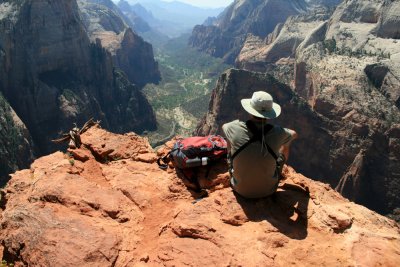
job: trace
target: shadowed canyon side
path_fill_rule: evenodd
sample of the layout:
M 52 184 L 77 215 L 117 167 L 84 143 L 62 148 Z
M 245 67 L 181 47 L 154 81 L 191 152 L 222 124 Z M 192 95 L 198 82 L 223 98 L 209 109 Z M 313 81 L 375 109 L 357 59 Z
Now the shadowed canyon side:
M 248 200 L 235 196 L 228 186 L 229 175 L 226 171 L 226 166 L 214 166 L 207 177 L 204 173 L 199 176 L 201 185 L 211 191 L 209 197 L 195 201 L 173 169 L 162 171 L 155 162 L 157 157 L 146 140 L 133 133 L 122 135 L 113 134 L 97 127 L 92 127 L 82 135 L 82 141 L 85 145 L 81 149 L 69 150 L 70 155 L 59 152 L 37 159 L 29 169 L 16 172 L 6 187 L 1 191 L 0 216 L 2 229 L 0 233 L 0 256 L 9 263 L 13 263 L 17 266 L 136 266 L 144 264 L 151 266 L 286 266 L 290 265 L 313 266 L 396 266 L 400 253 L 400 230 L 398 224 L 391 220 L 343 198 L 328 185 L 308 179 L 287 166 L 284 171 L 285 180 L 278 189 L 275 198 Z
M 105 6 L 98 1 L 86 1 L 87 5 L 82 5 L 82 14 L 76 1 L 10 0 L 0 2 L 0 89 L 6 101 L 16 113 L 27 130 L 26 134 L 31 135 L 25 140 L 33 140 L 39 154 L 44 154 L 54 150 L 54 145 L 49 142 L 63 132 L 70 129 L 74 121 L 80 125 L 90 117 L 101 120 L 104 126 L 117 132 L 132 131 L 141 132 L 146 129 L 155 129 L 156 125 L 155 118 L 151 107 L 137 85 L 141 86 L 148 82 L 156 82 L 160 79 L 157 64 L 154 60 L 151 45 L 145 42 L 128 28 L 122 19 Z M 112 2 L 102 1 L 106 4 Z
M 152 45 L 146 42 L 130 28 L 131 24 L 129 18 L 126 18 L 116 5 L 110 0 L 77 0 L 83 16 L 83 20 L 92 42 L 95 43 L 97 38 L 101 41 L 101 45 L 112 55 L 114 65 L 125 73 L 130 81 L 140 87 L 142 87 L 149 82 L 156 83 L 160 81 L 160 74 L 158 69 L 158 65 L 154 58 Z
M 397 13 L 392 11 L 400 9 L 400 1 L 383 1 L 354 0 L 342 2 L 334 11 L 322 9 L 290 18 L 264 39 L 253 35 L 248 37 L 236 61 L 236 66 L 245 70 L 231 70 L 222 75 L 210 103 L 210 110 L 198 128 L 198 133 L 207 133 L 220 132 L 219 125 L 245 114 L 239 110 L 241 98 L 251 96 L 252 92 L 258 90 L 269 90 L 283 107 L 282 118 L 278 121 L 285 126 L 292 127 L 299 132 L 300 139 L 293 144 L 293 151 L 290 162 L 297 170 L 314 179 L 328 182 L 345 196 L 383 214 L 387 214 L 400 207 L 400 148 L 400 71 L 400 48 L 397 30 L 400 26 L 400 19 Z M 268 72 L 271 76 L 254 72 Z
M 4 98 L 0 91 L 0 185 L 4 185 L 6 183 L 6 179 L 3 180 L 4 177 L 18 169 L 27 168 L 34 158 L 34 147 L 28 130 Z

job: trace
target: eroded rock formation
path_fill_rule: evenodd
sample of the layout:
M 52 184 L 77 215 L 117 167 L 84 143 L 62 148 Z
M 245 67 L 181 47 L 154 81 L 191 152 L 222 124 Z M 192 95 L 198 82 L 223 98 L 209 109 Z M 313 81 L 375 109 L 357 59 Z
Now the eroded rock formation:
M 359 265 L 364 266 L 396 266 L 400 252 L 400 241 L 399 226 L 393 221 L 343 198 L 328 185 L 313 181 L 297 173 L 290 166 L 283 172 L 287 179 L 281 184 L 275 197 L 255 200 L 247 200 L 235 195 L 227 185 L 228 175 L 225 168 L 214 167 L 206 180 L 203 175 L 200 181 L 210 192 L 210 196 L 196 201 L 172 168 L 164 172 L 154 163 L 157 157 L 146 140 L 134 134 L 115 135 L 98 128 L 92 128 L 82 135 L 84 146 L 80 149 L 70 150 L 68 155 L 58 152 L 36 160 L 30 169 L 15 173 L 6 188 L 2 190 L 0 218 L 1 222 L 0 241 L 3 259 L 18 266 L 137 266 L 143 264 L 151 266 L 285 266 L 292 265 L 317 266 Z
M 381 11 L 379 18 L 377 29 L 377 35 L 383 38 L 400 39 L 400 31 L 399 27 L 400 19 L 400 3 L 397 1 L 384 1 L 384 5 Z
M 114 65 L 124 71 L 130 81 L 142 88 L 147 83 L 155 83 L 159 82 L 161 78 L 158 68 L 158 64 L 154 59 L 153 50 L 152 45 L 146 42 L 129 27 L 135 27 L 129 18 L 127 18 L 111 0 L 78 0 L 79 6 L 84 18 L 84 22 L 92 42 L 96 42 L 96 38 L 100 40 L 103 47 L 111 53 Z
M 288 1 L 272 0 L 236 0 L 220 14 L 218 18 L 214 20 L 213 25 L 198 25 L 194 28 L 189 41 L 190 45 L 213 56 L 223 58 L 228 63 L 233 64 L 242 47 L 247 35 L 250 34 L 263 38 L 273 31 L 275 27 L 278 23 L 282 23 L 290 16 L 298 14 L 306 11 L 307 5 L 304 0 L 292 0 Z

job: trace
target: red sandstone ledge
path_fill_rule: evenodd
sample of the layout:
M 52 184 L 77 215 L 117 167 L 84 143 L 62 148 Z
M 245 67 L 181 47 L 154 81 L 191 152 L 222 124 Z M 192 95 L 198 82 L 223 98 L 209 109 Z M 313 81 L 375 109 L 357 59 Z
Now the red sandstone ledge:
M 201 179 L 201 184 L 210 190 L 209 197 L 195 201 L 194 197 L 173 169 L 166 171 L 160 170 L 155 162 L 156 156 L 147 140 L 135 134 L 116 135 L 94 126 L 81 137 L 85 146 L 67 154 L 59 152 L 40 158 L 33 163 L 30 169 L 16 172 L 2 193 L 0 220 L 1 224 L 0 240 L 3 251 L 3 258 L 17 266 L 157 266 L 388 266 L 397 266 L 400 259 L 400 235 L 398 223 L 345 199 L 327 185 L 307 178 L 288 167 L 283 171 L 287 178 L 281 185 L 275 197 L 256 200 L 247 200 L 234 195 L 227 183 L 229 177 L 224 166 L 216 166 L 207 179 Z

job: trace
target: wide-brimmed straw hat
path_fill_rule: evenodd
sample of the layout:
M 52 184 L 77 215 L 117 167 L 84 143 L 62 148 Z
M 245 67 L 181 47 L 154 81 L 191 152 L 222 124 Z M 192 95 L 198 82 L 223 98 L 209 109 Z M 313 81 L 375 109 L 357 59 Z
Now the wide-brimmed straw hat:
M 241 102 L 242 105 L 245 110 L 252 115 L 261 118 L 272 119 L 278 117 L 281 112 L 281 108 L 279 104 L 273 102 L 273 97 L 269 93 L 262 91 L 254 92 L 251 99 L 242 99 Z

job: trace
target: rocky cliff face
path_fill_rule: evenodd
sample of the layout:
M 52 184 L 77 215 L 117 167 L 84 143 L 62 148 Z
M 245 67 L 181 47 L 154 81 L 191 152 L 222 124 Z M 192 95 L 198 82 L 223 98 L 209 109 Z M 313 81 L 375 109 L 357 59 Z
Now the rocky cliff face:
M 151 27 L 148 22 L 148 18 L 153 19 L 152 14 L 150 13 L 139 4 L 134 5 L 138 8 L 135 8 L 126 1 L 122 0 L 118 2 L 118 7 L 121 12 L 131 21 L 133 25 L 133 29 L 139 33 L 143 33 L 147 32 L 151 30 Z
M 188 44 L 216 57 L 224 58 L 227 63 L 233 64 L 242 47 L 247 35 L 250 34 L 263 38 L 268 34 L 272 32 L 278 23 L 282 23 L 290 16 L 305 12 L 307 5 L 305 1 L 301 0 L 279 1 L 281 0 L 236 0 L 222 13 L 219 16 L 210 26 L 198 25 L 193 29 L 192 35 Z
M 1 222 L 0 241 L 3 259 L 18 266 L 134 266 L 146 264 L 150 266 L 286 266 L 290 265 L 321 266 L 396 266 L 400 252 L 400 228 L 395 222 L 343 198 L 328 185 L 313 181 L 297 173 L 291 168 L 286 168 L 284 174 L 287 179 L 281 184 L 275 197 L 256 200 L 247 200 L 235 195 L 227 185 L 229 177 L 225 166 L 214 165 L 206 179 L 204 173 L 199 175 L 201 184 L 210 190 L 209 197 L 195 200 L 173 169 L 160 170 L 155 162 L 157 157 L 146 140 L 134 134 L 115 135 L 98 128 L 91 128 L 81 137 L 86 148 L 71 150 L 69 155 L 58 152 L 36 160 L 29 170 L 23 170 L 15 173 L 6 188 L 2 190 L 0 218 Z
M 4 185 L 8 179 L 8 174 L 14 172 L 16 169 L 27 168 L 33 160 L 33 143 L 30 134 L 26 127 L 0 92 L 0 185 Z
M 400 31 L 398 26 L 400 21 L 400 4 L 396 1 L 385 1 L 382 8 L 378 23 L 376 32 L 379 37 L 385 38 L 400 39 Z
M 145 40 L 149 42 L 156 47 L 161 46 L 166 43 L 169 39 L 170 34 L 176 37 L 182 35 L 177 32 L 182 25 L 176 24 L 169 21 L 159 20 L 158 18 L 154 17 L 152 12 L 148 10 L 139 3 L 133 4 L 132 5 L 126 1 L 120 0 L 118 3 L 118 7 L 129 22 L 130 21 L 133 26 L 132 28 L 142 36 Z M 178 17 L 180 16 L 175 14 L 173 17 Z M 166 1 L 161 3 L 167 3 Z
M 55 149 L 50 140 L 56 137 L 62 132 L 71 128 L 73 122 L 81 124 L 91 116 L 101 120 L 107 128 L 119 131 L 135 130 L 139 132 L 151 128 L 155 129 L 155 119 L 151 108 L 139 89 L 129 82 L 125 74 L 114 67 L 112 56 L 102 45 L 100 40 L 92 43 L 81 18 L 78 6 L 76 1 L 65 1 L 26 0 L 22 1 L 0 1 L 0 89 L 10 105 L 26 126 L 34 142 L 41 153 L 46 153 Z M 125 34 L 130 38 L 129 32 Z
M 309 5 L 320 6 L 332 7 L 336 7 L 338 5 L 343 1 L 341 0 L 305 0 Z
M 398 23 L 396 28 L 400 28 L 399 19 L 388 10 L 396 10 L 400 1 L 343 1 L 333 13 L 323 8 L 314 13 L 310 13 L 290 18 L 282 25 L 277 26 L 273 33 L 263 39 L 252 35 L 248 38 L 236 62 L 237 66 L 250 71 L 267 72 L 288 86 L 287 92 L 299 98 L 304 106 L 302 110 L 292 109 L 293 101 L 281 97 L 282 90 L 276 90 L 270 83 L 258 82 L 263 80 L 264 75 L 233 71 L 222 76 L 211 101 L 211 110 L 199 128 L 200 133 L 216 132 L 218 126 L 234 118 L 239 113 L 226 105 L 240 107 L 239 98 L 250 97 L 255 88 L 269 91 L 284 105 L 281 123 L 297 130 L 301 137 L 294 147 L 291 163 L 296 169 L 309 176 L 329 183 L 346 196 L 359 203 L 385 214 L 400 206 L 400 199 L 398 195 L 400 185 L 399 129 L 400 47 L 392 25 L 383 30 L 382 25 L 386 23 Z M 249 84 L 260 83 L 257 87 L 248 86 L 240 80 L 242 75 Z M 314 117 L 321 121 L 307 122 Z M 232 93 L 232 97 L 224 96 Z M 306 117 L 307 123 L 303 123 Z
M 321 8 L 315 8 L 312 12 L 288 18 L 285 23 L 279 24 L 275 27 L 274 31 L 264 38 L 252 35 L 248 36 L 236 60 L 236 67 L 256 71 L 265 71 L 276 63 L 281 60 L 286 65 L 293 63 L 296 56 L 296 51 L 298 47 L 306 44 L 321 41 L 317 38 L 323 35 L 327 28 L 327 21 L 333 13 L 322 6 Z
M 134 24 L 130 23 L 132 20 L 126 17 L 111 0 L 79 0 L 78 3 L 83 16 L 85 25 L 89 33 L 91 41 L 94 42 L 99 39 L 103 47 L 111 53 L 114 65 L 124 71 L 130 81 L 142 88 L 146 83 L 158 83 L 161 78 L 158 68 L 158 64 L 154 59 L 154 57 L 152 45 L 146 42 L 129 27 L 131 25 L 136 28 Z

